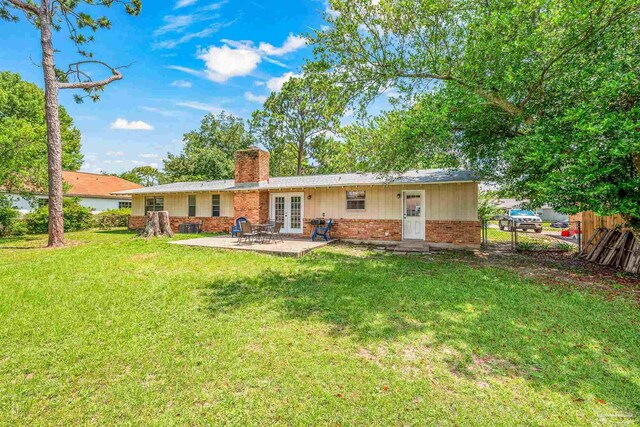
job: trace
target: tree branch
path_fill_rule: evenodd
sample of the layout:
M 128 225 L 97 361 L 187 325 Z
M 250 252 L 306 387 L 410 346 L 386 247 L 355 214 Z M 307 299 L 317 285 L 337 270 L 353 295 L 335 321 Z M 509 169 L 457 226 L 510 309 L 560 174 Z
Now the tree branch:
M 40 9 L 39 9 L 35 6 L 26 2 L 19 0 L 6 0 L 14 6 L 26 12 L 28 12 L 32 13 L 36 15 L 40 15 L 41 11 Z
M 68 82 L 59 82 L 57 86 L 61 89 L 96 89 L 105 86 L 114 81 L 124 78 L 118 69 L 123 67 L 114 68 L 101 61 L 91 60 L 87 60 L 74 63 L 69 65 L 69 69 L 66 74 L 69 75 L 75 73 L 79 81 L 70 83 Z M 109 68 L 112 73 L 112 75 L 102 80 L 96 81 L 92 81 L 88 75 L 80 71 L 79 66 L 89 63 L 99 64 Z M 80 80 L 81 76 L 89 77 L 89 80 L 85 81 Z

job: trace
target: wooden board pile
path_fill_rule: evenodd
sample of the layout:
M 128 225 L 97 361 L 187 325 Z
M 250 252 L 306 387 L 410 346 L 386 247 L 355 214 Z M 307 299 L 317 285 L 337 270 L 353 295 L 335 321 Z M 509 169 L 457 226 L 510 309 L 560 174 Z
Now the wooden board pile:
M 589 261 L 602 265 L 621 268 L 628 272 L 638 274 L 640 273 L 640 241 L 629 231 L 613 229 L 599 228 L 593 234 L 589 240 L 585 245 L 579 256 Z

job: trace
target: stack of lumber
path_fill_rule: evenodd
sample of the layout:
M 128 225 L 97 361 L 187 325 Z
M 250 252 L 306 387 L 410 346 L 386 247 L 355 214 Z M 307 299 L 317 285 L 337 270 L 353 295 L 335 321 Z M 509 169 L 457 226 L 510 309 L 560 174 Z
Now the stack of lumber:
M 640 273 L 640 241 L 629 231 L 615 229 L 599 228 L 598 227 L 585 245 L 579 256 L 589 261 L 602 265 L 624 269 L 625 271 L 636 274 Z

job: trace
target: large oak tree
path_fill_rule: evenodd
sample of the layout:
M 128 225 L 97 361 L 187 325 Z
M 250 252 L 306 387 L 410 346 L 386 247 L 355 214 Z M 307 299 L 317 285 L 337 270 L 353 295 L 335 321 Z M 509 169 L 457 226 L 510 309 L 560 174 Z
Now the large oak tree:
M 512 195 L 530 199 L 535 203 L 547 202 L 559 210 L 569 213 L 589 209 L 601 214 L 621 213 L 632 225 L 640 219 L 640 147 L 639 126 L 640 0 L 534 0 L 528 1 L 496 0 L 485 1 L 413 0 L 404 1 L 332 0 L 328 26 L 317 32 L 313 38 L 316 60 L 329 67 L 339 81 L 359 94 L 360 105 L 365 105 L 389 86 L 396 87 L 411 99 L 409 112 L 394 118 L 403 121 L 406 129 L 420 129 L 414 135 L 406 131 L 403 142 L 389 141 L 386 160 L 389 165 L 404 168 L 419 156 L 453 153 L 482 173 L 485 178 L 499 182 Z

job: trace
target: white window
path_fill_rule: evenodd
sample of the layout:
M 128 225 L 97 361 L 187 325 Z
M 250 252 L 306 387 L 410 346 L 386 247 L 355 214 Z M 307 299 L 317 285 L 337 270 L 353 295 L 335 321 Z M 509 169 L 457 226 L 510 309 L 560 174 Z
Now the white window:
M 195 217 L 196 215 L 196 196 L 194 195 L 189 195 L 188 198 L 188 216 L 191 217 Z
M 145 202 L 145 214 L 148 212 L 159 211 L 163 211 L 164 209 L 164 198 L 162 197 L 146 197 Z
M 120 201 L 119 204 L 119 209 L 124 209 L 131 208 L 132 206 L 132 202 L 130 201 Z
M 220 194 L 215 194 L 217 195 L 212 195 L 212 217 L 220 217 L 221 211 Z
M 365 210 L 365 195 L 366 197 L 365 191 L 346 191 L 346 210 Z

